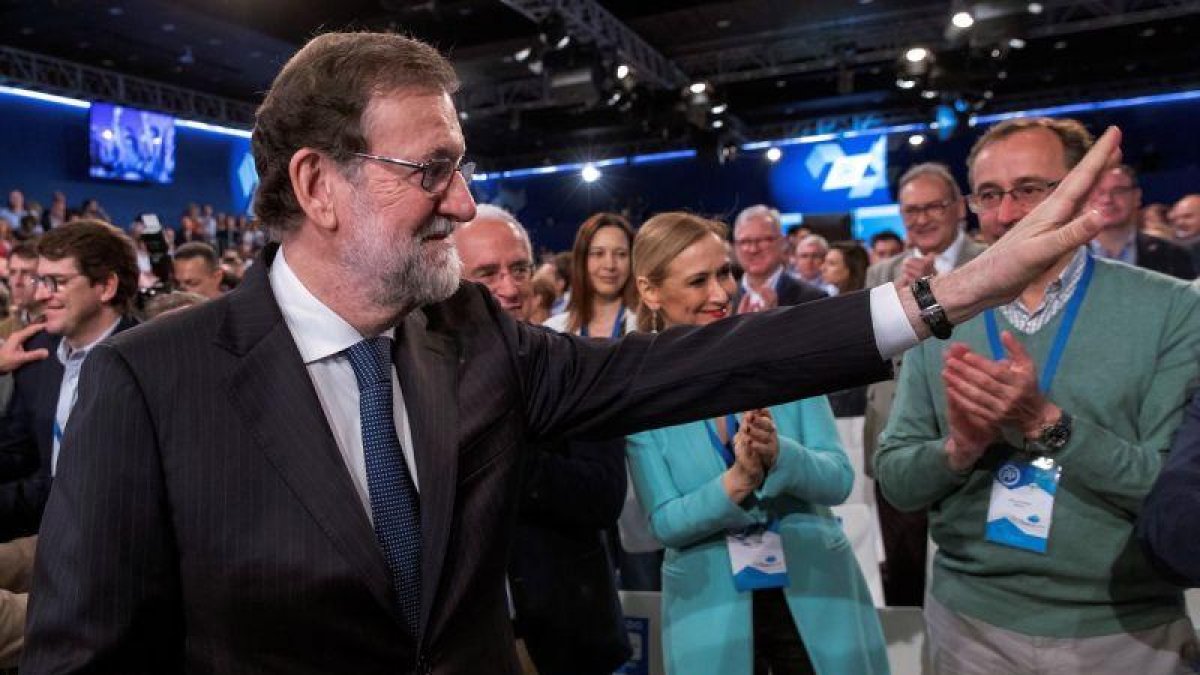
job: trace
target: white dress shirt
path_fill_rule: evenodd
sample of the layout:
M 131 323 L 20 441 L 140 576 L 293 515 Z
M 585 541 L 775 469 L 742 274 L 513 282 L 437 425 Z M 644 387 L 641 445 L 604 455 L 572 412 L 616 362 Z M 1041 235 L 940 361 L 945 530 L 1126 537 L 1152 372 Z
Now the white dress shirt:
M 55 476 L 63 432 L 67 425 L 69 417 L 78 397 L 78 385 L 82 366 L 91 349 L 100 342 L 113 334 L 120 322 L 119 317 L 107 330 L 90 343 L 78 349 L 72 349 L 64 338 L 60 341 L 55 355 L 64 367 L 64 374 L 61 383 L 56 408 L 52 439 L 51 476 Z
M 373 520 L 366 472 L 359 406 L 359 389 L 354 371 L 345 350 L 366 338 L 312 294 L 295 275 L 286 262 L 284 248 L 281 248 L 270 267 L 269 280 L 274 295 L 315 388 L 321 406 L 364 509 Z M 415 486 L 419 489 L 411 432 L 403 397 L 394 364 L 391 373 L 395 425 L 405 460 Z M 395 339 L 394 327 L 381 334 Z

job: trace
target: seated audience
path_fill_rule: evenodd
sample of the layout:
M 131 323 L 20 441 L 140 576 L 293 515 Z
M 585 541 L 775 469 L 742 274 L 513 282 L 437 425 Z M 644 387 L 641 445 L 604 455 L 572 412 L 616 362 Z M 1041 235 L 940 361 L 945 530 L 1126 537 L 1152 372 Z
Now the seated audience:
M 626 440 L 634 485 L 650 516 L 651 530 L 669 548 L 662 572 L 662 642 L 667 672 L 691 675 L 773 673 L 888 673 L 883 632 L 851 548 L 828 506 L 842 502 L 850 492 L 854 474 L 842 449 L 828 402 L 820 396 L 780 405 L 636 434 Z M 634 248 L 634 272 L 641 298 L 639 329 L 664 330 L 677 326 L 710 324 L 732 314 L 736 289 L 724 243 L 725 226 L 684 213 L 665 213 L 648 220 L 638 232 Z

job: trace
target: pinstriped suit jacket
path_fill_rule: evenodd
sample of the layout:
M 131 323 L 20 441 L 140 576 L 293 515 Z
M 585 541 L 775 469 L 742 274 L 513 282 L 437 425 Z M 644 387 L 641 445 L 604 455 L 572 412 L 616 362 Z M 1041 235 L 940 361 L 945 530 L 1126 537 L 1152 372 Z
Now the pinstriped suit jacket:
M 66 433 L 64 455 L 42 529 L 22 673 L 156 673 L 515 673 L 503 580 L 518 488 L 518 450 L 529 443 L 566 435 L 602 438 L 856 386 L 889 374 L 872 337 L 867 294 L 857 294 L 656 335 L 636 335 L 616 343 L 578 339 L 510 321 L 481 286 L 465 283 L 451 299 L 408 315 L 397 331 L 395 362 L 412 426 L 421 491 L 423 542 L 421 631 L 417 643 L 405 638 L 391 600 L 388 572 L 301 359 L 272 295 L 266 272 L 276 250 L 270 247 L 239 289 L 225 297 L 124 333 L 92 352 L 84 368 L 80 400 Z

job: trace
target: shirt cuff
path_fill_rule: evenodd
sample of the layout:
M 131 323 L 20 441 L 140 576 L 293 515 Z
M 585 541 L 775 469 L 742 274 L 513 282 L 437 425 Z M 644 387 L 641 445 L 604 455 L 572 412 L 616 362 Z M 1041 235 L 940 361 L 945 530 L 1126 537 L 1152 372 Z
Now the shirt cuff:
M 882 358 L 891 359 L 918 344 L 919 340 L 907 317 L 894 284 L 890 282 L 870 289 L 870 310 L 876 345 Z

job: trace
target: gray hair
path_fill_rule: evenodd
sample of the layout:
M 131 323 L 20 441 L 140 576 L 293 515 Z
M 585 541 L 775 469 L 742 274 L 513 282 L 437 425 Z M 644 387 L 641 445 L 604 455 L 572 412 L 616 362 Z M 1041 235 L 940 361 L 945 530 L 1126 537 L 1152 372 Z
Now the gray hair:
M 488 219 L 500 220 L 511 223 L 516 227 L 530 252 L 531 256 L 533 251 L 530 237 L 526 229 L 516 216 L 509 211 L 500 206 L 492 204 L 477 204 L 475 220 Z
M 737 216 L 734 222 L 734 231 L 739 230 L 745 222 L 752 218 L 759 217 L 764 217 L 771 221 L 776 231 L 782 234 L 781 216 L 780 212 L 776 209 L 763 204 L 758 204 L 743 209 Z
M 962 193 L 948 166 L 939 162 L 925 162 L 910 167 L 899 179 L 897 187 L 897 194 L 909 183 L 923 177 L 929 177 L 941 181 L 947 188 L 953 200 L 958 201 L 962 199 Z
M 797 244 L 797 248 L 801 247 L 808 244 L 817 244 L 822 250 L 827 252 L 830 248 L 828 240 L 821 235 L 811 234 L 805 237 Z

